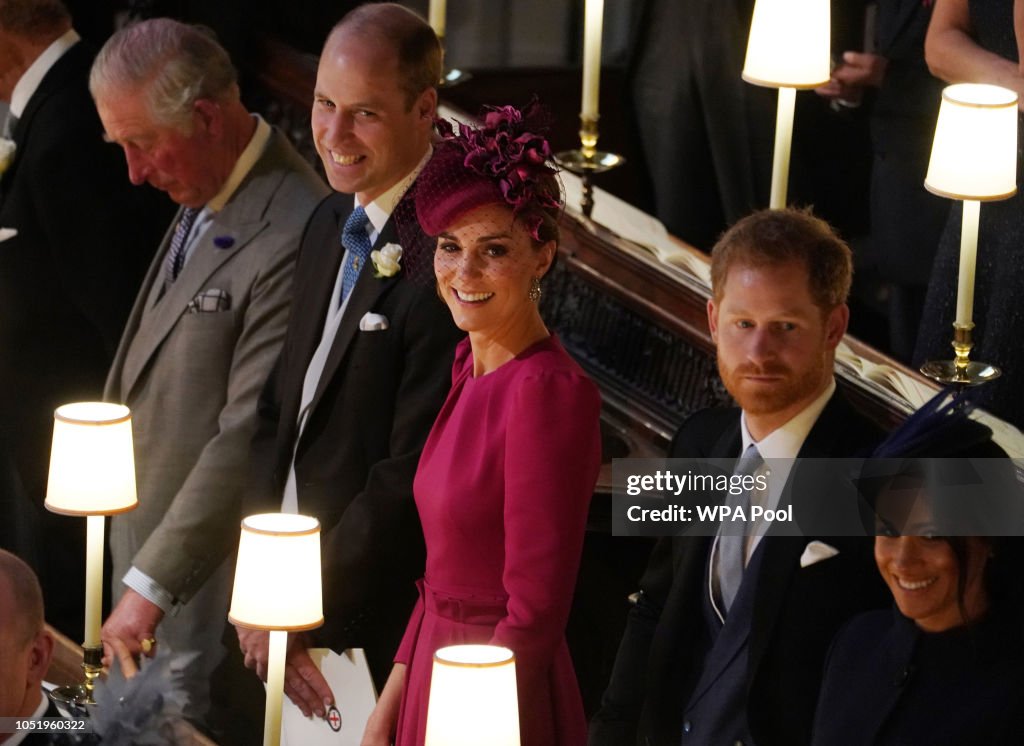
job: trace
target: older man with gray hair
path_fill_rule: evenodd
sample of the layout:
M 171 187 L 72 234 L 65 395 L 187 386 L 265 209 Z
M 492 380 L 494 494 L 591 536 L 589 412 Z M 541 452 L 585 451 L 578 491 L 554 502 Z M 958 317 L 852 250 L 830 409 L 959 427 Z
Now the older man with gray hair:
M 246 110 L 240 101 L 235 70 L 223 49 L 203 30 L 167 19 L 155 19 L 121 30 L 104 45 L 93 67 L 89 84 L 108 138 L 123 148 L 132 183 L 147 183 L 167 193 L 182 208 L 159 249 L 138 296 L 107 381 L 105 398 L 126 404 L 133 410 L 139 509 L 113 519 L 110 542 L 113 561 L 115 606 L 103 627 L 104 642 L 121 639 L 132 652 L 151 652 L 155 638 L 176 652 L 200 652 L 187 671 L 192 718 L 201 723 L 209 701 L 209 675 L 223 655 L 220 640 L 227 609 L 232 568 L 228 556 L 237 539 L 241 492 L 256 412 L 256 400 L 284 336 L 292 288 L 292 271 L 303 227 L 327 188 L 280 133 Z

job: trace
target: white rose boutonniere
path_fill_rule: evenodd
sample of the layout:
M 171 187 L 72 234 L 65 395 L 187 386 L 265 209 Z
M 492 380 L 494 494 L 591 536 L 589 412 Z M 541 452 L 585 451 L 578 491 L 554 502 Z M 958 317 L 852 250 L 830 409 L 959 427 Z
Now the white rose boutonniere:
M 0 174 L 4 173 L 13 162 L 16 150 L 16 145 L 13 140 L 6 138 L 0 138 Z
M 380 278 L 385 278 L 394 276 L 400 271 L 401 267 L 400 262 L 403 251 L 401 246 L 395 243 L 388 243 L 379 250 L 372 251 L 370 257 L 375 270 L 375 277 Z

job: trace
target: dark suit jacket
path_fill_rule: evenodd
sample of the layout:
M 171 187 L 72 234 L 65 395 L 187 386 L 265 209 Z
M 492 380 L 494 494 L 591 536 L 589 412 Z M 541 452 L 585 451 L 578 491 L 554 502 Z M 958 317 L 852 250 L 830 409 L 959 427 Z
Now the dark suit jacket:
M 840 551 L 838 555 L 801 569 L 799 560 L 807 544 L 819 537 L 769 537 L 763 540 L 761 572 L 757 585 L 750 636 L 747 711 L 750 730 L 758 746 L 791 746 L 808 742 L 824 658 L 834 632 L 854 613 L 886 603 L 886 593 L 873 564 L 869 540 L 831 536 L 822 540 Z M 663 538 L 655 548 L 641 584 L 642 597 L 630 613 L 608 689 L 591 725 L 590 746 L 622 746 L 635 743 L 645 746 L 679 745 L 683 730 L 683 710 L 698 680 L 709 643 L 703 612 L 707 558 L 712 538 Z M 880 431 L 857 414 L 837 392 L 827 404 L 800 451 L 799 458 L 852 455 L 864 452 L 882 437 Z M 735 458 L 742 450 L 738 409 L 704 410 L 690 418 L 678 432 L 669 455 L 676 457 Z
M 104 379 L 143 275 L 175 209 L 172 204 L 153 189 L 132 187 L 119 147 L 102 142 L 103 129 L 86 85 L 93 54 L 80 42 L 67 51 L 44 76 L 12 134 L 18 148 L 13 162 L 0 178 L 0 227 L 16 229 L 18 235 L 0 244 L 0 386 L 6 392 L 0 403 L 0 429 L 18 445 L 43 433 L 48 441 L 54 406 L 73 398 L 100 397 Z M 38 452 L 19 449 L 17 459 L 30 486 L 38 485 Z
M 340 231 L 353 207 L 353 197 L 335 193 L 321 204 L 306 227 L 295 276 L 295 299 L 283 349 L 260 398 L 258 430 L 253 443 L 254 507 L 278 511 L 294 450 L 299 512 L 316 516 L 323 526 L 322 546 L 325 625 L 313 635 L 317 642 L 336 650 L 364 646 L 377 681 L 385 679 L 415 598 L 414 583 L 423 573 L 424 545 L 411 487 L 422 446 L 450 386 L 455 344 L 462 337 L 428 277 L 416 283 L 405 277 L 414 254 L 431 251 L 432 243 L 414 222 L 411 199 L 402 200 L 375 243 L 403 242 L 405 269 L 392 278 L 377 278 L 369 266 L 359 274 L 297 445 L 297 425 L 304 375 L 319 342 L 342 254 Z M 361 331 L 358 322 L 369 311 L 388 318 L 387 330 Z
M 69 596 L 74 608 L 75 586 L 67 585 L 63 572 L 78 571 L 84 547 L 80 522 L 44 514 L 41 507 L 46 480 L 54 408 L 65 402 L 101 398 L 104 379 L 141 279 L 173 213 L 173 205 L 153 189 L 132 187 L 120 149 L 102 140 L 103 129 L 86 85 L 93 55 L 82 42 L 71 47 L 43 77 L 12 134 L 18 148 L 13 161 L 0 178 L 0 227 L 18 230 L 16 236 L 0 243 L 0 408 L 0 451 L 5 440 L 26 493 L 44 522 L 48 540 L 46 565 L 37 565 L 46 595 L 51 621 L 75 637 L 81 628 L 81 606 L 64 617 L 60 607 Z M 0 526 L 9 525 L 7 517 L 0 517 Z
M 815 723 L 814 746 L 896 746 L 988 746 L 1020 744 L 1024 730 L 1024 653 L 1018 616 L 993 614 L 972 629 L 960 628 L 937 634 L 922 633 L 913 622 L 894 609 L 866 613 L 855 618 L 840 631 L 830 651 Z

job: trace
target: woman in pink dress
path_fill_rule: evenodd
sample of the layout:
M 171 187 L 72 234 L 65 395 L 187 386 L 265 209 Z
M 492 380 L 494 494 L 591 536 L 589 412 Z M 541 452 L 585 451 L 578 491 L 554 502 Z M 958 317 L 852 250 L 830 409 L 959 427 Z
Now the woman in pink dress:
M 587 729 L 577 683 L 564 636 L 581 553 L 587 513 L 600 462 L 599 391 L 546 328 L 538 311 L 540 280 L 554 261 L 558 238 L 559 190 L 554 171 L 547 165 L 548 143 L 528 130 L 523 113 L 509 106 L 489 113 L 482 129 L 442 127 L 443 140 L 416 182 L 416 208 L 423 230 L 439 237 L 434 261 L 439 293 L 468 337 L 459 347 L 453 369 L 453 385 L 424 448 L 413 488 L 427 546 L 426 570 L 417 604 L 395 659 L 395 666 L 366 729 L 363 745 L 423 745 L 433 653 L 450 644 L 481 643 L 508 646 L 516 656 L 522 746 L 583 746 Z

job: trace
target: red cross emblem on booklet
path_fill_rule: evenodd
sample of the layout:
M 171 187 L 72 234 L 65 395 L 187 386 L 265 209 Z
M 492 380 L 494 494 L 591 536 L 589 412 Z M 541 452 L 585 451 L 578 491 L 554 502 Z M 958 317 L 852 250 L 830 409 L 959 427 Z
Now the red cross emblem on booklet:
M 338 732 L 342 726 L 342 719 L 339 711 L 335 706 L 331 706 L 327 714 L 326 720 L 333 731 Z

